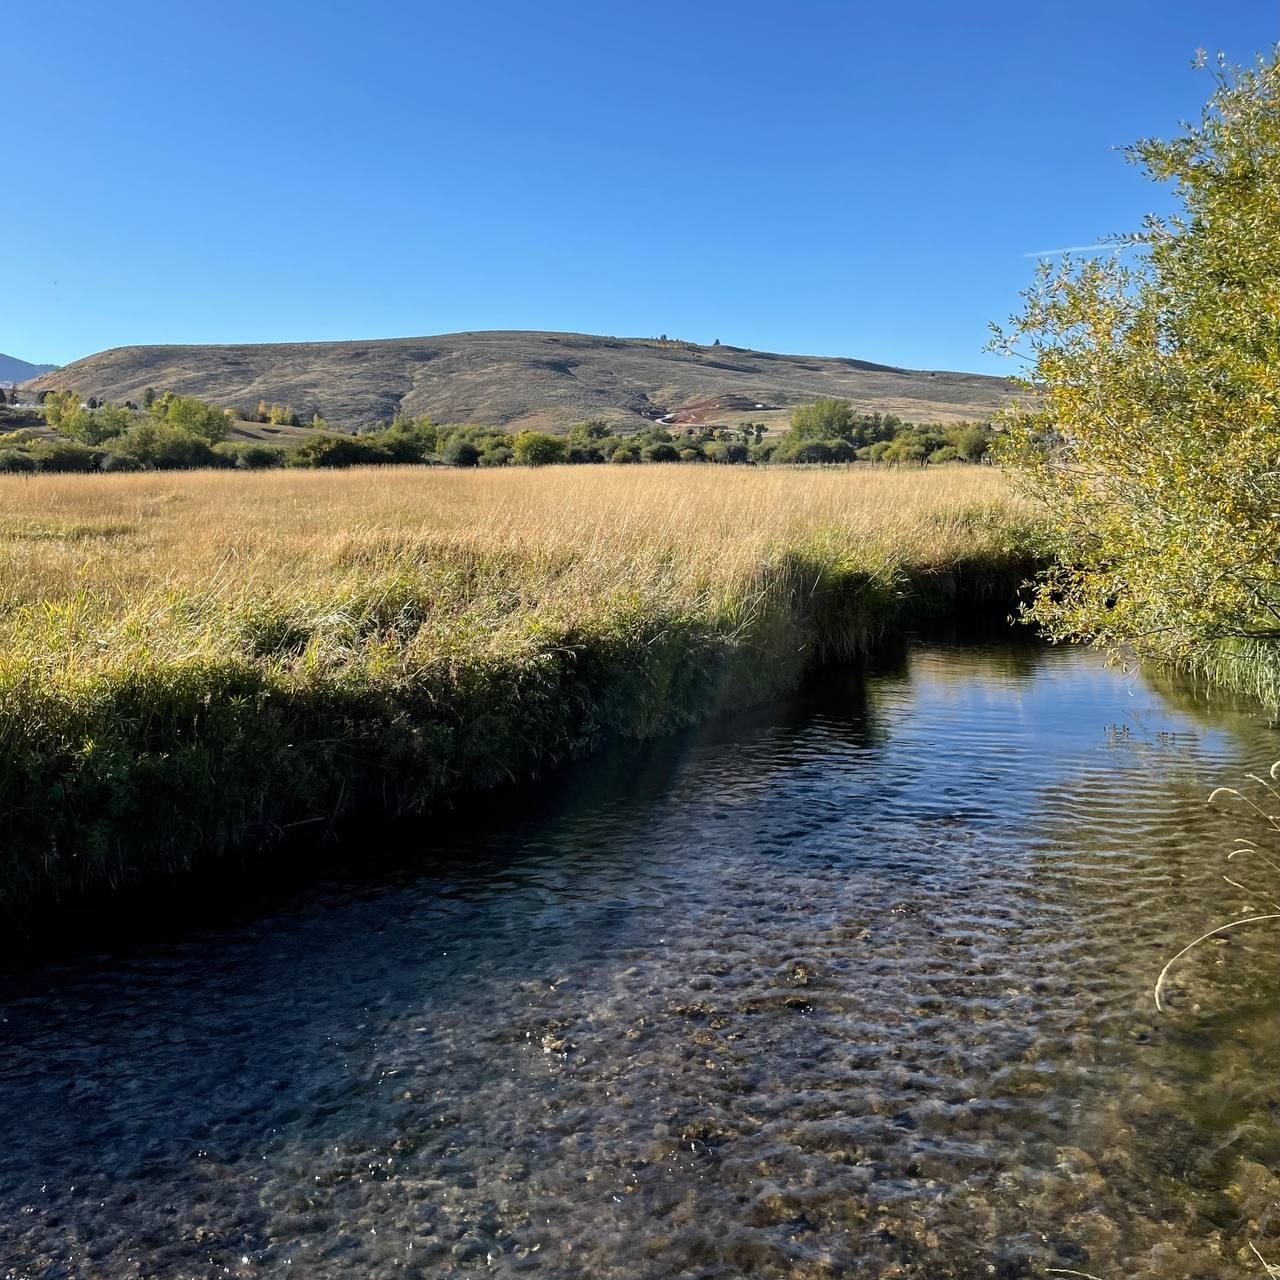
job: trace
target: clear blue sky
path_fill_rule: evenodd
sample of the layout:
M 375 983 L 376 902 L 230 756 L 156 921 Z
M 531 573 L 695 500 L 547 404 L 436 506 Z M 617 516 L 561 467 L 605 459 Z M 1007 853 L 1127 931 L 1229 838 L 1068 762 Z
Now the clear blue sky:
M 1210 85 L 1188 67 L 1197 45 L 1247 61 L 1280 38 L 1277 0 L 915 0 L 876 2 L 470 0 L 466 5 L 385 0 L 357 3 L 14 0 L 3 20 L 8 190 L 0 198 L 0 352 L 61 364 L 107 346 L 151 342 L 267 341 L 410 335 L 485 328 L 567 329 L 622 335 L 660 334 L 794 352 L 842 354 L 916 367 L 1005 370 L 1004 362 L 982 354 L 986 322 L 1009 315 L 1035 264 L 1029 255 L 1129 228 L 1164 199 L 1111 149 L 1144 134 L 1167 134 L 1198 110 Z

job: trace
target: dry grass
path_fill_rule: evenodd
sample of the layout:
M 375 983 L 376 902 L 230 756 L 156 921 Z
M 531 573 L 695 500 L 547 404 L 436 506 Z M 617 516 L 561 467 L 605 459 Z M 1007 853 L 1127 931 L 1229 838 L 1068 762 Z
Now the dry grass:
M 706 466 L 476 471 L 411 468 L 331 472 L 156 473 L 107 477 L 63 475 L 0 478 L 0 617 L 11 638 L 20 607 L 87 599 L 104 624 L 176 593 L 226 604 L 334 595 L 371 579 L 456 557 L 505 559 L 558 603 L 574 607 L 617 587 L 660 587 L 689 597 L 710 588 L 737 589 L 772 556 L 817 534 L 834 533 L 869 563 L 935 565 L 982 550 L 974 524 L 975 508 L 1013 511 L 1001 474 L 986 467 L 926 471 L 713 468 Z
M 758 697 L 794 677 L 810 653 L 856 647 L 958 584 L 1007 595 L 1027 566 L 1030 521 L 993 470 L 978 467 L 905 472 L 653 466 L 471 472 L 425 469 L 0 477 L 0 848 L 0 899 L 103 886 L 160 864 L 169 870 L 286 825 L 360 804 L 414 809 L 447 792 L 491 784 L 585 750 L 605 734 L 666 732 L 723 703 Z

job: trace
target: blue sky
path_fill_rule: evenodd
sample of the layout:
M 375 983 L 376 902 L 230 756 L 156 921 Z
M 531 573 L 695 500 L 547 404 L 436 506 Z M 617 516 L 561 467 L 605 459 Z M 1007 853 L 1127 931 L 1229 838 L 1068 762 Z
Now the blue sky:
M 558 0 L 351 3 L 15 0 L 4 20 L 8 169 L 18 180 L 0 203 L 0 352 L 63 363 L 104 347 L 145 342 L 277 341 L 411 335 L 492 327 L 674 336 L 785 351 L 845 355 L 916 367 L 1006 371 L 1005 363 L 982 352 L 988 321 L 1008 316 L 1040 250 L 1090 243 L 1166 203 L 1112 148 L 1197 114 L 1210 86 L 1189 64 L 1198 45 L 1247 61 L 1280 38 L 1280 5 L 1273 0 L 986 0 L 886 3 Z

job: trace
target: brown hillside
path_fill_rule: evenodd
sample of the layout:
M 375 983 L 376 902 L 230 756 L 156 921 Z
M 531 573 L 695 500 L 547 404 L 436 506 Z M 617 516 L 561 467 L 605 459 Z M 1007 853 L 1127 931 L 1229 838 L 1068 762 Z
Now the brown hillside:
M 731 347 L 532 331 L 491 331 L 384 340 L 285 344 L 122 347 L 92 355 L 25 384 L 32 389 L 69 389 L 115 402 L 140 399 L 146 387 L 192 394 L 229 407 L 253 407 L 261 400 L 287 404 L 306 418 L 317 411 L 332 424 L 347 427 L 391 419 L 396 413 L 428 414 L 437 421 L 560 429 L 590 417 L 603 417 L 623 429 L 669 417 L 675 422 L 722 421 L 761 416 L 755 405 L 778 411 L 828 395 L 850 399 L 858 410 L 892 412 L 909 419 L 946 421 L 987 417 L 1012 393 L 1007 381 L 977 374 L 905 370 L 851 359 L 781 355 Z

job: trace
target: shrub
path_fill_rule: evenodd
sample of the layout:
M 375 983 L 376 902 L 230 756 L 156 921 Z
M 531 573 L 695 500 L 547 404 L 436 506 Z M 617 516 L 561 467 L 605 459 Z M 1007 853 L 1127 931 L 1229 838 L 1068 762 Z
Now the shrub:
M 854 431 L 854 417 L 851 405 L 848 401 L 830 398 L 820 398 L 812 404 L 796 407 L 791 413 L 791 430 L 798 439 L 826 440 L 837 438 L 852 440 Z
M 0 453 L 0 472 L 13 473 L 29 473 L 36 471 L 36 460 L 27 452 L 15 449 L 2 449 Z
M 132 427 L 137 420 L 136 414 L 123 407 L 103 405 L 89 414 L 87 423 L 83 424 L 81 430 L 75 433 L 77 438 L 90 445 L 95 445 L 122 435 Z
M 564 462 L 566 454 L 566 445 L 564 440 L 546 433 L 527 430 L 519 433 L 515 438 L 513 446 L 513 458 L 518 465 L 541 466 Z
M 62 392 L 50 391 L 44 399 L 45 419 L 48 426 L 66 436 L 88 442 L 92 431 L 92 414 L 82 404 L 78 393 L 71 391 Z
M 880 460 L 890 465 L 916 464 L 923 465 L 926 460 L 928 451 L 925 444 L 906 436 L 899 436 L 890 441 Z
M 420 462 L 440 448 L 440 431 L 427 415 L 411 419 L 399 417 L 379 436 L 383 445 L 396 462 Z
M 222 442 L 214 447 L 215 453 L 229 465 L 244 470 L 269 469 L 285 465 L 287 450 L 279 446 L 253 441 Z
M 680 461 L 680 453 L 673 444 L 662 442 L 653 445 L 646 450 L 644 455 L 647 461 L 658 463 Z
M 448 465 L 460 467 L 474 467 L 479 463 L 480 451 L 474 443 L 462 437 L 454 437 L 445 447 L 442 454 L 442 460 Z
M 123 435 L 112 441 L 112 456 L 118 458 L 130 458 L 142 469 L 190 469 L 202 467 L 215 467 L 223 463 L 207 439 L 153 418 L 147 418 L 139 422 Z M 123 469 L 125 464 L 118 464 L 114 469 Z
M 194 397 L 177 395 L 167 391 L 152 407 L 151 412 L 156 419 L 170 427 L 202 439 L 210 445 L 224 440 L 230 428 L 230 421 L 226 411 Z
M 707 447 L 706 454 L 711 462 L 725 464 L 743 464 L 750 461 L 749 451 L 746 445 L 729 441 L 719 441 Z
M 345 437 L 323 436 L 306 440 L 287 452 L 287 466 L 308 468 L 345 468 L 361 465 L 384 465 L 392 460 L 375 437 Z
M 833 461 L 833 452 L 831 444 L 824 440 L 808 440 L 788 451 L 787 461 L 803 464 L 826 464 Z
M 102 472 L 137 472 L 144 469 L 138 459 L 128 454 L 107 453 L 101 460 L 99 465 Z
M 612 429 L 604 419 L 591 419 L 574 425 L 569 431 L 568 436 L 570 444 L 584 447 L 588 447 L 613 435 Z
M 496 445 L 481 453 L 478 465 L 486 467 L 499 467 L 507 465 L 512 461 L 513 451 L 505 446 L 501 445 Z
M 98 454 L 83 445 L 69 441 L 39 441 L 31 447 L 31 454 L 42 472 L 87 472 L 97 469 Z
M 978 462 L 988 454 L 991 445 L 992 433 L 988 427 L 975 424 L 963 424 L 948 430 L 947 437 L 959 457 L 968 462 Z
M 296 426 L 300 425 L 299 415 L 287 406 L 278 404 L 272 404 L 267 412 L 267 420 L 270 424 Z

